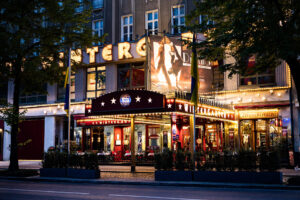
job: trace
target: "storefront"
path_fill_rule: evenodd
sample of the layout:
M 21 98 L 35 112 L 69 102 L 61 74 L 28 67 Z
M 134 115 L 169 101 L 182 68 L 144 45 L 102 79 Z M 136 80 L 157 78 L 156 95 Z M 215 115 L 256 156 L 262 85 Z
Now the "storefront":
M 86 106 L 86 116 L 80 119 L 76 120 L 77 129 L 81 129 L 81 151 L 92 151 L 105 154 L 115 153 L 120 159 L 125 160 L 130 158 L 132 145 L 132 138 L 134 138 L 134 147 L 137 155 L 149 156 L 153 156 L 155 152 L 160 152 L 165 148 L 176 150 L 181 149 L 191 151 L 191 140 L 193 131 L 192 127 L 193 107 L 191 103 L 187 100 L 176 98 L 167 98 L 165 95 L 151 91 L 141 90 L 123 90 L 109 93 L 92 100 L 92 104 Z M 227 109 L 215 107 L 210 105 L 200 104 L 196 110 L 196 131 L 195 136 L 196 146 L 196 150 L 203 150 L 222 151 L 224 147 L 230 125 L 236 125 L 235 116 L 235 111 Z M 134 135 L 132 135 L 132 124 L 134 124 Z
M 255 110 L 240 110 L 239 112 L 240 126 L 240 130 L 241 148 L 245 150 L 253 150 L 257 151 L 262 148 L 268 149 L 279 146 L 284 138 L 282 132 L 282 119 L 279 118 L 279 109 L 257 109 Z

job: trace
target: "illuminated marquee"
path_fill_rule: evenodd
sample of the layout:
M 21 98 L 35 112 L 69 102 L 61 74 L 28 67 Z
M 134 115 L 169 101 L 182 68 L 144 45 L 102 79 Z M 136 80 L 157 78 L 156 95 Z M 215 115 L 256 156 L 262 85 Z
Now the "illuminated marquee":
M 260 109 L 256 110 L 245 110 L 239 111 L 239 118 L 242 119 L 252 119 L 269 118 L 277 118 L 278 116 L 278 109 L 263 109 L 259 110 Z

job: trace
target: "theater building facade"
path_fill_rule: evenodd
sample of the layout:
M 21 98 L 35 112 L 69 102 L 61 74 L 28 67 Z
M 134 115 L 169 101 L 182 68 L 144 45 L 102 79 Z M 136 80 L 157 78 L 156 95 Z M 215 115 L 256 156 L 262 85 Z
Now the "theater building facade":
M 103 154 L 118 154 L 120 161 L 130 154 L 132 141 L 137 155 L 152 155 L 156 152 L 161 152 L 165 146 L 173 150 L 182 149 L 191 151 L 191 144 L 195 139 L 195 150 L 218 151 L 228 150 L 237 151 L 241 149 L 257 150 L 261 147 L 270 148 L 290 139 L 291 135 L 291 125 L 289 105 L 289 74 L 287 66 L 283 65 L 279 66 L 271 77 L 273 84 L 265 86 L 250 84 L 242 88 L 238 76 L 228 80 L 226 73 L 222 75 L 224 87 L 219 91 L 212 91 L 216 76 L 215 63 L 202 60 L 198 61 L 199 80 L 200 84 L 199 91 L 200 97 L 198 106 L 195 110 L 195 133 L 193 127 L 193 104 L 189 101 L 190 83 L 190 50 L 180 42 L 180 37 L 153 36 L 146 38 L 142 38 L 134 42 L 121 42 L 114 45 L 108 44 L 103 46 L 77 50 L 77 55 L 73 52 L 72 59 L 86 63 L 71 76 L 71 95 L 72 101 L 70 110 L 72 115 L 71 140 L 71 150 L 77 152 L 92 151 Z M 19 143 L 19 159 L 41 159 L 43 154 L 50 147 L 61 149 L 66 148 L 67 140 L 67 121 L 66 114 L 63 109 L 64 89 L 58 84 L 53 85 L 47 84 L 48 95 L 22 97 L 21 101 L 28 101 L 35 100 L 36 104 L 22 106 L 21 110 L 27 110 L 25 119 L 20 126 Z M 0 159 L 9 160 L 10 148 L 10 136 L 7 132 L 11 129 L 6 123 L 0 121 L 1 150 Z M 8 90 L 8 102 L 12 99 L 13 91 Z M 261 81 L 260 77 L 255 77 L 257 81 Z

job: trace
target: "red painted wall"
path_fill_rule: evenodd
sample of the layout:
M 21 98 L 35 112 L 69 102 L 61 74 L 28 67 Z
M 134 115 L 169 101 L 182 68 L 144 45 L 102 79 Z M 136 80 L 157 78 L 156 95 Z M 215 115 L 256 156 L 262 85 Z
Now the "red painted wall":
M 43 155 L 44 139 L 44 119 L 36 119 L 34 120 L 26 120 L 22 122 L 21 122 L 19 126 L 20 130 L 18 137 L 18 143 L 19 147 L 18 156 L 19 159 L 42 159 Z
M 114 130 L 114 151 L 117 152 L 121 152 L 123 148 L 122 149 L 123 143 L 123 139 L 122 128 L 120 127 L 115 127 Z M 116 145 L 117 135 L 119 135 L 119 139 L 121 140 L 121 145 L 116 146 L 118 145 Z

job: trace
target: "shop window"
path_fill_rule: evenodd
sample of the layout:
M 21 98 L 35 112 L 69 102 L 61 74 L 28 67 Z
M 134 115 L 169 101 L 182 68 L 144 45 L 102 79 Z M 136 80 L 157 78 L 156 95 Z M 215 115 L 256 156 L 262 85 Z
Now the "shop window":
M 146 21 L 145 26 L 146 24 L 146 29 L 148 30 L 149 34 L 156 35 L 158 34 L 158 11 L 156 10 L 152 11 L 150 11 L 146 12 Z
M 87 98 L 89 99 L 98 97 L 104 94 L 105 94 L 106 84 L 106 67 L 104 66 L 98 66 L 96 67 L 88 68 L 87 71 Z
M 118 89 L 130 89 L 141 88 L 141 89 L 145 88 L 145 69 L 144 62 L 140 63 L 124 64 L 118 65 Z
M 124 133 L 123 139 L 124 151 L 127 152 L 125 151 L 129 151 L 131 150 L 130 145 L 130 137 L 131 129 L 130 127 L 127 127 L 123 128 L 123 135 Z
M 240 122 L 241 138 L 242 145 L 244 150 L 249 150 L 253 149 L 253 145 L 251 141 L 252 136 L 253 138 L 254 126 L 254 122 L 251 120 L 244 120 Z
M 133 16 L 131 15 L 127 15 L 129 16 L 122 16 L 121 23 L 121 40 L 124 41 L 132 41 L 133 29 Z
M 172 7 L 172 21 L 171 19 L 172 25 L 172 34 L 176 34 L 181 33 L 181 27 L 185 26 L 185 9 L 184 5 L 177 5 Z
M 240 86 L 260 86 L 262 87 L 267 86 L 271 86 L 275 85 L 275 70 L 273 69 L 268 69 L 266 72 L 262 73 L 257 73 L 253 75 L 245 76 L 240 76 Z
M 150 150 L 159 151 L 160 149 L 160 128 L 158 127 L 149 127 L 149 146 Z
M 103 34 L 103 20 L 94 20 L 92 23 L 93 34 L 99 37 L 101 37 Z M 103 43 L 97 42 L 99 43 L 94 43 L 94 45 L 100 45 Z
M 59 85 L 58 83 L 57 92 L 57 102 L 63 102 L 65 101 L 65 97 L 66 89 L 65 89 L 63 84 L 65 83 L 60 83 Z M 70 88 L 70 97 L 71 101 L 75 101 L 75 73 L 72 73 L 72 74 L 70 78 L 71 83 Z

